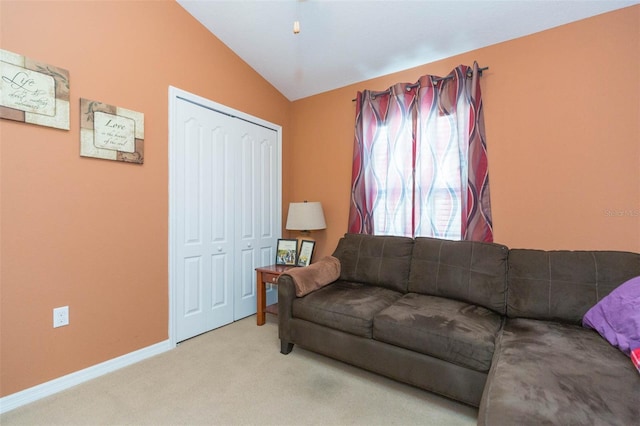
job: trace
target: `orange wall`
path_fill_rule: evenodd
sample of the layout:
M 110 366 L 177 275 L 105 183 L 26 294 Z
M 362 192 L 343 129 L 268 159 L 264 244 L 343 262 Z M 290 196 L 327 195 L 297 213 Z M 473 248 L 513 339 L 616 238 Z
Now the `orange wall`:
M 472 64 L 475 59 L 482 66 L 489 66 L 482 79 L 489 162 L 495 241 L 514 247 L 549 249 L 610 249 L 640 251 L 640 5 L 624 9 L 386 76 L 367 81 L 294 102 L 292 120 L 291 175 L 305 177 L 297 180 L 289 194 L 292 199 L 322 201 L 327 218 L 327 230 L 317 233 L 318 246 L 315 258 L 332 252 L 338 239 L 347 230 L 355 108 L 352 100 L 359 89 L 383 90 L 396 82 L 415 82 L 423 74 L 446 75 L 458 64 Z
M 0 120 L 1 233 L 1 289 L 0 393 L 1 397 L 168 339 L 168 88 L 169 84 L 283 126 L 285 148 L 291 103 L 173 1 L 40 2 L 0 1 L 0 47 L 69 70 L 71 89 L 71 131 L 66 131 Z M 143 166 L 79 157 L 79 101 L 80 96 L 145 113 L 145 162 Z M 52 308 L 70 305 L 70 326 L 52 329 Z

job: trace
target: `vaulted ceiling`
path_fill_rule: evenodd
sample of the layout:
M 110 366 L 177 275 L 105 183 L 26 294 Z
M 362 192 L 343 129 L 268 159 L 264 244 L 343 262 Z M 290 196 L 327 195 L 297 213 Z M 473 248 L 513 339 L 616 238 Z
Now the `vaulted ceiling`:
M 237 0 L 233 1 L 207 0 L 177 0 L 179 4 L 291 101 L 361 81 L 424 64 L 483 47 L 527 35 L 588 17 L 640 3 L 639 1 L 613 0 L 390 0 L 383 1 L 315 0 Z M 293 22 L 300 22 L 300 34 L 293 34 Z

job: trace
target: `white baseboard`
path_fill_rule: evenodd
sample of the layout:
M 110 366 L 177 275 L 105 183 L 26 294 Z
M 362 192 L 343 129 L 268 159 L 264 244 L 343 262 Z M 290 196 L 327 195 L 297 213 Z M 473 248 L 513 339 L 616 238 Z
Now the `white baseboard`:
M 0 414 L 4 413 L 19 407 L 38 400 L 87 381 L 122 368 L 167 351 L 173 348 L 169 340 L 167 340 L 141 349 L 67 375 L 4 397 L 0 398 Z

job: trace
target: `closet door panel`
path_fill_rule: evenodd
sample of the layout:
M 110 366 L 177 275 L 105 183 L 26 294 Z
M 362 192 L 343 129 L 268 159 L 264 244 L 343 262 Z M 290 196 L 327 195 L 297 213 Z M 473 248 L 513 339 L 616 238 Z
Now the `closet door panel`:
M 228 189 L 229 182 L 228 173 L 230 158 L 229 117 L 186 101 L 179 101 L 177 106 L 178 148 L 173 151 L 176 157 L 173 162 L 176 168 L 174 185 L 177 202 L 175 226 L 178 244 L 175 248 L 177 257 L 176 290 L 177 341 L 181 341 L 233 321 L 233 300 L 229 295 L 233 280 L 233 255 L 234 233 L 232 218 L 233 206 L 229 207 L 224 200 L 232 195 L 234 189 Z
M 238 267 L 243 275 L 240 287 L 242 292 L 236 299 L 236 319 L 256 313 L 255 282 L 255 267 L 275 263 L 275 247 L 279 233 L 276 232 L 275 226 L 272 222 L 276 220 L 278 196 L 277 164 L 277 132 L 259 125 L 246 122 L 239 136 L 240 145 L 239 154 L 240 183 L 239 232 L 242 250 L 246 252 L 251 251 L 251 258 L 244 253 L 241 257 L 243 263 Z M 276 291 L 272 289 L 267 292 L 267 303 L 274 303 Z M 264 256 L 269 250 L 273 256 Z

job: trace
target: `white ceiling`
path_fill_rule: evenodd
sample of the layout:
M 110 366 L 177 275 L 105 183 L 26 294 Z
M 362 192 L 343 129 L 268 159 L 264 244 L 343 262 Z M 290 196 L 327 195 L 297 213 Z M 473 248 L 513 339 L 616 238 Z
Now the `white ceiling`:
M 179 4 L 291 101 L 372 78 L 413 67 L 613 10 L 640 3 L 639 1 L 609 0 L 350 0 L 177 0 Z M 294 20 L 300 21 L 301 33 L 293 35 Z

